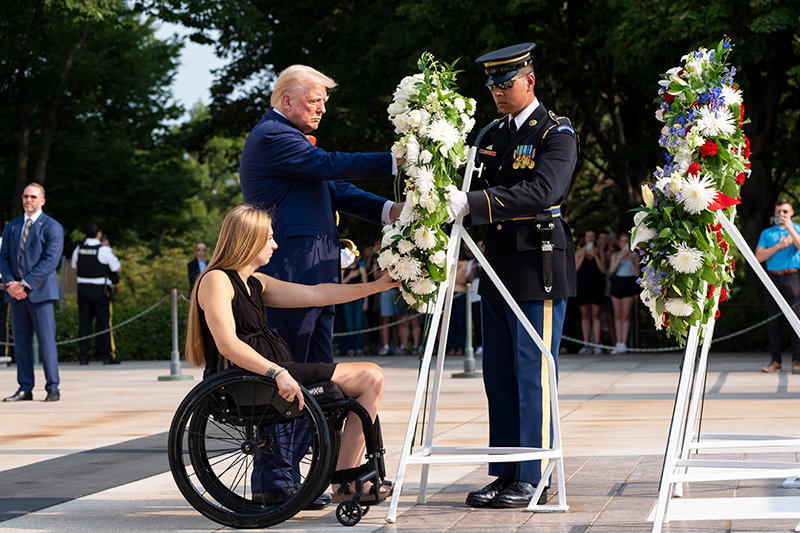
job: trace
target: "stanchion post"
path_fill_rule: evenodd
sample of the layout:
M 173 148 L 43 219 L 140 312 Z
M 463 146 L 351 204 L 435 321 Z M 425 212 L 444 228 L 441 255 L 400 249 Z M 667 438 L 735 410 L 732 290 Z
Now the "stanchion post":
M 190 380 L 194 377 L 181 374 L 181 370 L 180 353 L 178 347 L 178 324 L 177 301 L 177 289 L 173 288 L 171 292 L 172 322 L 172 347 L 170 369 L 170 375 L 166 376 L 159 376 L 157 381 L 171 381 Z
M 472 316 L 471 285 L 469 282 L 466 286 L 466 328 L 466 334 L 464 366 L 464 372 L 458 373 L 453 373 L 451 377 L 458 378 L 471 378 L 480 377 L 481 373 L 475 371 L 475 363 L 474 352 L 472 342 Z

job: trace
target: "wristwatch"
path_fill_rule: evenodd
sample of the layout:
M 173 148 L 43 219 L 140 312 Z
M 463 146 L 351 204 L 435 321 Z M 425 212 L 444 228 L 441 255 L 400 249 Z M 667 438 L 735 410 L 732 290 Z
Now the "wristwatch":
M 287 370 L 283 367 L 278 366 L 278 367 L 271 368 L 266 371 L 265 376 L 269 378 L 275 379 L 279 374 Z

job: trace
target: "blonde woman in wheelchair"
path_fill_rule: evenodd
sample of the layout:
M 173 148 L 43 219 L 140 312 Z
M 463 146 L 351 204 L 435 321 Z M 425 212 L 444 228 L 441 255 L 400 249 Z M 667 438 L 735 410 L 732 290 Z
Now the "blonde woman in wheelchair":
M 234 366 L 259 375 L 273 378 L 283 399 L 303 410 L 304 400 L 300 385 L 331 381 L 368 411 L 374 422 L 384 390 L 385 376 L 378 365 L 367 362 L 345 363 L 296 363 L 285 341 L 268 326 L 265 306 L 284 308 L 298 308 L 336 304 L 354 300 L 398 286 L 388 275 L 369 283 L 344 285 L 332 283 L 309 286 L 282 281 L 256 271 L 268 262 L 278 245 L 274 239 L 271 216 L 264 210 L 251 205 L 242 205 L 231 210 L 224 219 L 213 258 L 199 279 L 191 295 L 186 344 L 186 358 L 192 365 L 205 367 L 204 378 Z M 347 416 L 341 436 L 341 445 L 334 473 L 331 477 L 334 502 L 346 501 L 351 497 L 366 443 L 360 422 L 351 411 Z M 364 485 L 362 492 L 375 494 L 374 502 L 378 503 L 391 495 L 391 484 L 386 482 L 377 487 Z

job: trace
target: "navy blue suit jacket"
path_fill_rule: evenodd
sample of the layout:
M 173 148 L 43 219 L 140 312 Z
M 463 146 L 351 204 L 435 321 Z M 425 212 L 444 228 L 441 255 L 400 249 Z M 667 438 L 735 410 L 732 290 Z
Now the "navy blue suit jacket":
M 63 228 L 56 220 L 42 213 L 32 225 L 27 239 L 22 262 L 23 279 L 31 288 L 27 298 L 33 303 L 55 300 L 59 300 L 59 285 L 56 271 L 63 253 Z M 21 235 L 24 225 L 24 215 L 8 222 L 3 231 L 2 247 L 0 247 L 0 269 L 4 282 L 15 280 L 20 281 L 17 274 L 19 261 L 18 256 Z M 17 301 L 6 293 L 5 298 L 8 303 Z
M 264 272 L 279 279 L 306 284 L 337 282 L 339 278 L 339 243 L 334 214 L 337 210 L 379 225 L 385 199 L 364 191 L 344 180 L 392 177 L 392 155 L 388 153 L 354 153 L 328 152 L 311 144 L 306 136 L 282 115 L 270 108 L 246 139 L 240 165 L 240 180 L 244 201 L 248 203 L 260 203 L 273 210 L 275 239 L 278 246 Z

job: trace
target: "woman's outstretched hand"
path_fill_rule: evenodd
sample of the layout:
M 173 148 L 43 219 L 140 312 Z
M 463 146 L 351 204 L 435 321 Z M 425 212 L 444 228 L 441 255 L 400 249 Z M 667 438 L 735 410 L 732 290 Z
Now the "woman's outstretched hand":
M 279 373 L 275 380 L 279 390 L 279 395 L 287 401 L 290 402 L 294 402 L 296 398 L 299 404 L 299 409 L 302 410 L 304 406 L 304 398 L 300 387 L 296 380 L 287 371 Z
M 374 282 L 380 287 L 380 291 L 383 291 L 400 286 L 400 282 L 395 280 L 387 273 L 382 276 Z

